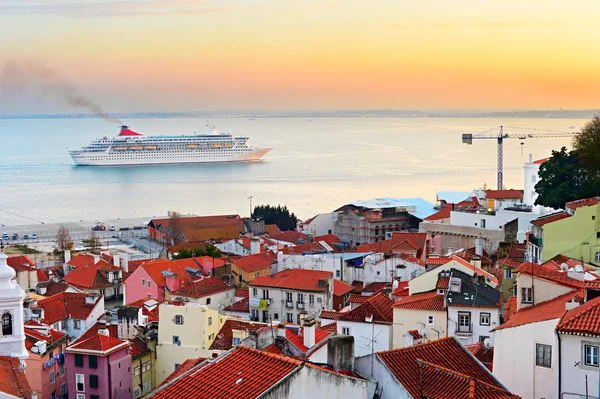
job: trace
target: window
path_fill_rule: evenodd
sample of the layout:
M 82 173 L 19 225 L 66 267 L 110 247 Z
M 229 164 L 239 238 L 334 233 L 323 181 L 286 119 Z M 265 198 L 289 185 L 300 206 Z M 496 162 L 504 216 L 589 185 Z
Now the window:
M 340 278 L 341 275 L 340 270 L 336 270 L 336 278 Z
M 85 390 L 84 375 L 82 374 L 76 374 L 76 391 L 79 392 L 84 392 Z
M 312 304 L 310 305 L 314 304 L 314 299 L 315 299 L 313 294 L 309 294 L 309 304 Z
M 49 374 L 50 379 L 50 383 L 52 384 L 55 383 L 55 372 L 53 371 L 52 370 Z
M 256 288 L 253 288 L 253 295 L 254 297 L 258 296 L 258 292 Z
M 517 295 L 517 284 L 515 284 L 512 289 L 512 295 L 516 297 Z
M 146 392 L 150 390 L 151 388 L 151 382 L 146 382 L 148 383 L 144 383 L 143 388 L 143 392 Z
M 90 388 L 98 388 L 98 375 L 92 374 L 90 374 L 89 377 L 89 382 Z
M 595 253 L 595 262 L 600 262 L 600 251 L 596 252 Z
M 486 339 L 489 339 L 489 336 L 485 336 L 481 335 L 483 336 L 479 336 L 479 342 L 484 343 Z
M 145 279 L 141 279 L 141 285 L 144 286 L 145 286 Z
M 263 299 L 269 299 L 269 290 L 263 290 L 263 296 L 262 294 Z
M 241 285 L 243 281 L 242 279 L 242 275 L 239 275 L 238 278 L 238 283 Z
M 584 345 L 584 364 L 587 366 L 599 367 L 599 347 L 597 346 L 588 345 Z
M 304 303 L 304 294 L 298 293 L 297 295 L 297 299 L 298 303 Z
M 61 384 L 61 390 L 60 388 L 61 393 L 61 397 L 62 395 L 63 397 L 67 395 L 67 383 L 65 382 Z
M 177 370 L 181 365 L 182 364 L 176 363 L 174 365 L 174 370 Z
M 151 366 L 151 362 L 149 361 L 145 362 L 142 366 L 142 372 L 146 372 L 150 370 Z
M 513 272 L 511 268 L 505 268 L 504 271 L 504 279 L 509 279 L 507 280 L 513 279 Z
M 532 288 L 521 287 L 522 302 L 525 303 L 533 303 L 533 299 Z
M 140 389 L 138 388 L 136 388 L 134 392 L 134 398 L 136 399 L 140 397 L 141 395 Z
M 134 376 L 139 376 L 140 374 L 140 367 L 138 366 L 134 368 Z
M 63 331 L 67 329 L 67 322 L 66 320 L 62 320 L 60 324 L 60 330 L 64 330 Z
M 234 337 L 233 340 L 233 346 L 237 346 L 239 345 L 241 341 L 240 338 L 236 337 Z
M 286 319 L 288 323 L 293 323 L 293 314 L 291 313 L 286 313 Z
M 209 326 L 212 325 L 212 316 L 209 316 L 208 319 L 208 324 Z
M 183 316 L 181 315 L 176 315 L 175 318 L 175 324 L 178 325 L 182 325 L 183 323 Z
M 147 287 L 150 288 L 151 286 L 151 282 L 149 279 L 147 282 Z
M 90 399 L 98 399 L 101 397 L 98 395 L 90 395 Z
M 427 318 L 427 324 L 430 325 L 434 325 L 434 316 L 432 315 L 428 315 Z
M 75 319 L 73 321 L 73 328 L 77 330 L 80 330 L 81 328 L 81 320 Z
M 210 297 L 206 299 L 206 305 L 210 305 L 211 303 L 211 298 Z
M 317 297 L 317 303 L 322 303 L 322 298 L 321 297 Z
M 342 327 L 342 335 L 350 335 L 350 331 L 349 327 Z
M 75 362 L 75 366 L 78 367 L 83 367 L 84 362 L 83 361 L 83 355 L 81 354 L 75 354 L 75 359 L 74 357 Z
M 376 274 L 379 275 L 381 274 L 380 271 L 377 271 Z
M 286 301 L 289 302 L 293 302 L 293 294 L 291 292 L 287 292 L 286 295 Z
M 7 312 L 2 315 L 2 334 L 3 336 L 12 335 L 12 328 L 13 330 L 12 323 L 12 314 L 11 314 Z
M 65 373 L 64 368 L 64 363 L 59 365 L 59 372 L 60 376 L 64 376 Z
M 486 226 L 486 221 L 485 219 L 481 219 L 481 223 L 480 226 L 481 228 L 485 228 Z
M 89 368 L 93 368 L 93 369 L 97 368 L 97 357 L 93 355 L 89 355 L 88 358 Z
M 552 347 L 551 345 L 540 344 L 536 344 L 536 366 L 544 367 L 549 368 L 551 367 L 551 363 Z
M 480 325 L 485 326 L 490 326 L 490 324 L 491 314 L 482 312 L 481 314 L 480 312 Z
M 76 398 L 79 399 L 85 399 L 85 395 L 83 394 L 77 394 Z
M 278 313 L 274 313 L 273 316 L 273 320 L 277 320 L 278 322 L 279 318 L 279 314 Z
M 458 332 L 471 332 L 471 313 L 469 312 L 458 312 Z
M 179 336 L 173 336 L 172 339 L 173 344 L 177 345 L 181 345 L 180 344 Z

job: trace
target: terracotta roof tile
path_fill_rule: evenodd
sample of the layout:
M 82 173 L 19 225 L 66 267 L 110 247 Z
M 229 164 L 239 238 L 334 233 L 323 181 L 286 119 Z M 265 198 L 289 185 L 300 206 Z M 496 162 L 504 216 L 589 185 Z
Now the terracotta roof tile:
M 374 282 L 365 286 L 362 290 L 362 292 L 378 293 L 386 288 L 391 288 L 392 284 L 389 282 Z
M 486 199 L 523 199 L 523 190 L 507 189 L 509 190 L 485 190 Z
M 409 347 L 376 353 L 378 357 L 408 392 L 413 398 L 420 398 L 422 390 L 427 393 L 426 397 L 445 399 L 469 398 L 468 393 L 469 384 L 474 380 L 476 395 L 471 397 L 486 399 L 510 398 L 515 396 L 506 396 L 506 392 L 498 380 L 484 367 L 453 337 L 449 337 Z M 492 394 L 488 392 L 488 388 L 492 388 L 496 393 Z M 454 380 L 457 378 L 465 380 L 460 383 Z M 477 384 L 485 385 L 477 390 Z
M 34 344 L 39 341 L 44 340 L 50 345 L 55 343 L 67 336 L 67 334 L 49 327 L 48 325 L 44 325 L 39 323 L 30 321 L 30 322 L 25 323 L 24 333 L 26 338 L 25 345 L 28 350 L 31 350 Z M 39 327 L 44 327 L 48 329 L 44 330 L 34 327 Z M 48 331 L 48 335 L 44 332 Z
M 66 275 L 63 280 L 76 287 L 91 289 L 97 289 L 106 287 L 112 284 L 106 279 L 105 274 L 100 271 L 107 263 L 103 261 L 101 261 L 96 264 L 86 265 L 77 267 Z
M 114 337 L 107 336 L 100 334 L 94 334 L 90 337 L 85 339 L 78 339 L 65 350 L 71 353 L 90 351 L 101 352 L 101 356 L 106 356 L 115 351 L 130 346 L 129 341 L 122 340 Z
M 20 398 L 31 398 L 33 392 L 25 375 L 25 371 L 21 367 L 19 359 L 6 356 L 0 356 L 0 392 L 1 392 Z
M 324 235 L 313 237 L 314 242 L 322 246 L 330 252 L 337 253 L 343 252 L 346 248 L 342 243 L 340 238 L 332 234 L 328 234 Z
M 355 252 L 379 252 L 388 253 L 395 252 L 400 253 L 404 250 L 417 250 L 417 257 L 421 256 L 425 246 L 427 238 L 427 233 L 393 232 L 391 239 L 385 240 L 375 243 L 361 245 L 355 248 Z
M 293 289 L 307 291 L 325 291 L 326 289 L 323 285 L 318 283 L 322 280 L 327 280 L 334 276 L 332 272 L 303 269 L 286 269 L 271 276 L 257 276 L 250 284 L 251 287 L 270 287 L 288 289 Z
M 283 356 L 284 354 L 279 347 L 275 344 L 272 344 L 262 349 L 261 351 L 274 354 L 281 355 Z
M 266 324 L 230 319 L 225 321 L 224 325 L 221 328 L 209 349 L 212 350 L 220 350 L 225 351 L 231 349 L 233 346 L 233 330 L 252 331 L 256 331 L 266 326 Z
M 319 328 L 323 331 L 329 332 L 330 333 L 337 334 L 337 322 L 333 322 L 326 325 L 323 325 Z
M 582 288 L 585 282 L 569 277 L 568 273 L 561 271 L 561 265 L 553 261 L 548 261 L 541 265 L 530 262 L 523 263 L 515 272 L 532 276 L 559 284 L 567 287 L 576 288 Z
M 164 386 L 173 381 L 177 378 L 186 373 L 191 369 L 203 363 L 207 358 L 200 357 L 196 358 L 187 359 L 172 373 L 158 386 L 160 387 Z
M 50 282 L 46 282 L 41 286 L 47 289 L 44 295 L 45 296 L 49 297 L 54 295 L 65 291 L 69 288 L 69 284 L 65 282 L 61 282 L 49 281 Z
M 538 225 L 536 226 L 541 226 L 571 217 L 571 215 L 566 212 L 562 211 L 550 215 L 546 215 L 532 221 L 530 222 L 533 224 Z
M 93 324 L 80 336 L 76 340 L 71 343 L 73 343 L 85 340 L 93 337 L 97 335 L 100 330 L 105 329 L 107 330 L 109 335 L 114 338 L 118 338 L 118 326 L 115 324 L 107 324 L 103 322 L 98 321 Z
M 428 257 L 425 263 L 429 265 L 442 265 L 447 263 L 451 261 L 452 260 L 448 257 L 432 256 Z
M 370 297 L 356 294 L 351 294 L 348 301 L 350 303 L 363 303 L 367 301 Z
M 409 295 L 409 282 L 407 281 L 400 281 L 399 283 L 398 281 L 398 286 L 394 292 L 393 291 L 393 296 L 396 297 L 405 297 Z
M 193 369 L 163 389 L 156 392 L 152 397 L 158 399 L 204 398 L 227 399 L 249 399 L 258 397 L 275 385 L 285 377 L 294 372 L 301 367 L 302 362 L 270 353 L 239 346 L 235 350 L 223 357 L 215 360 L 198 369 Z
M 353 309 L 339 316 L 337 320 L 351 322 L 370 323 L 371 321 L 365 321 L 368 319 L 372 319 L 372 322 L 378 324 L 386 324 L 390 325 L 393 321 L 393 308 L 394 302 L 383 294 L 379 293 L 369 298 L 365 303 L 364 303 Z
M 560 318 L 565 312 L 567 302 L 573 299 L 583 298 L 584 294 L 584 289 L 575 290 L 548 301 L 542 302 L 533 306 L 522 308 L 518 311 L 507 321 L 503 324 L 495 328 L 493 331 L 509 328 L 517 327 L 523 325 Z
M 465 345 L 465 348 L 471 352 L 475 357 L 491 371 L 493 371 L 493 366 L 494 348 L 490 346 L 486 346 L 483 342 L 479 342 L 474 344 L 469 345 Z
M 533 164 L 542 164 L 551 158 L 549 157 L 541 159 L 540 159 L 533 162 Z
M 573 309 L 566 312 L 558 324 L 556 330 L 564 334 L 579 335 L 592 337 L 596 337 L 600 336 L 600 297 L 597 297 Z
M 423 266 L 425 265 L 425 262 L 409 254 L 405 253 L 401 253 L 398 257 L 403 260 L 409 262 Z
M 221 279 L 212 276 L 210 277 L 206 277 L 193 281 L 189 284 L 171 293 L 171 297 L 178 297 L 199 298 L 230 290 L 235 290 L 235 287 L 229 285 Z
M 407 333 L 411 335 L 414 338 L 412 339 L 418 340 L 423 338 L 423 337 L 419 332 L 418 330 L 409 330 Z
M 354 286 L 351 285 L 344 282 L 340 280 L 334 279 L 334 282 L 333 295 L 337 296 L 341 296 L 349 293 L 354 291 Z
M 449 219 L 451 215 L 451 208 L 447 207 L 444 208 L 435 213 L 425 218 L 424 221 L 432 221 L 436 220 Z
M 270 234 L 270 238 L 275 239 L 273 240 L 288 242 L 294 244 L 298 244 L 300 239 L 307 242 L 308 236 L 302 233 L 292 230 L 288 230 L 290 231 L 285 231 L 278 234 Z
M 343 313 L 338 312 L 334 311 L 326 310 L 321 310 L 321 312 L 319 316 L 320 319 L 328 319 L 337 320 Z
M 249 298 L 244 298 L 224 308 L 224 310 L 228 311 L 239 312 L 249 313 L 250 312 L 249 305 Z
M 95 264 L 94 257 L 90 255 L 82 254 L 77 254 L 68 262 L 66 263 L 77 268 L 83 266 L 90 266 Z
M 264 229 L 265 233 L 266 233 L 271 237 L 273 236 L 281 233 L 281 231 L 277 225 L 275 224 L 265 224 Z
M 252 254 L 241 258 L 234 261 L 233 263 L 248 273 L 252 273 L 260 270 L 269 269 L 274 262 L 271 258 L 262 254 Z
M 35 265 L 33 261 L 26 255 L 18 255 L 16 256 L 11 256 L 6 259 L 6 263 L 18 273 L 24 271 L 29 271 L 34 269 Z
M 506 303 L 506 307 L 504 313 L 504 321 L 506 322 L 516 313 L 517 309 L 517 298 L 514 296 L 512 296 L 507 299 Z
M 162 272 L 167 271 L 171 272 L 177 275 L 182 282 L 188 282 L 195 278 L 195 276 L 189 273 L 186 269 L 188 268 L 200 271 L 202 271 L 199 264 L 192 258 L 186 258 L 188 259 L 175 260 L 157 259 L 146 263 L 140 266 L 148 273 L 157 285 L 162 288 L 165 284 L 165 278 Z M 126 283 L 130 283 L 128 280 Z
M 444 296 L 437 293 L 437 291 L 428 292 L 415 294 L 405 297 L 401 299 L 397 302 L 393 304 L 393 308 L 408 309 L 412 309 L 436 311 L 445 311 L 444 300 Z
M 134 338 L 129 340 L 129 342 L 131 346 L 131 351 L 130 353 L 133 359 L 138 358 L 136 357 L 142 356 L 149 352 L 149 350 L 147 344 L 140 337 L 136 337 Z
M 86 294 L 80 293 L 62 292 L 55 295 L 38 301 L 38 307 L 44 309 L 44 320 L 49 324 L 53 324 L 59 321 L 64 320 L 70 316 L 75 319 L 86 319 L 96 306 L 99 299 L 93 304 L 86 304 Z
M 591 198 L 583 199 L 566 203 L 565 206 L 566 208 L 575 209 L 585 206 L 591 206 L 596 205 L 599 203 L 600 197 L 593 197 Z
M 300 244 L 299 245 L 287 247 L 281 250 L 280 252 L 287 255 L 294 254 L 302 254 L 306 252 L 310 253 L 314 253 L 316 251 L 325 251 L 325 249 L 318 244 L 313 242 L 310 243 Z
M 450 278 L 449 276 L 439 276 L 438 279 L 436 286 L 436 289 L 447 289 L 449 288 L 449 284 Z
M 315 344 L 313 347 L 309 348 L 304 345 L 304 327 L 301 327 L 302 336 L 297 334 L 290 328 L 286 328 L 286 337 L 290 343 L 300 350 L 302 353 L 307 354 L 312 351 L 320 347 L 325 344 L 325 340 L 331 336 L 331 333 L 320 328 L 315 328 Z

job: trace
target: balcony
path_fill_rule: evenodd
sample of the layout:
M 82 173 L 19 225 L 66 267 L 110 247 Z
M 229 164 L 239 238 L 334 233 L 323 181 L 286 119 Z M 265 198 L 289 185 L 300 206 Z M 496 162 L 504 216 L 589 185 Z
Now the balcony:
M 303 309 L 305 308 L 305 304 L 302 302 L 297 302 L 297 309 Z
M 456 334 L 459 335 L 471 335 L 473 332 L 473 324 L 471 323 L 466 324 L 468 325 L 460 325 L 460 323 L 457 327 Z
M 288 301 L 287 303 L 286 301 L 286 308 L 288 308 L 293 309 L 294 305 L 293 307 L 293 302 Z
M 533 234 L 530 234 L 529 238 L 529 242 L 533 245 L 534 245 L 540 248 L 543 247 L 543 240 L 544 239 L 535 237 Z
M 122 283 L 122 279 L 121 278 L 117 278 L 112 280 L 112 284 L 117 285 L 117 284 L 121 284 Z

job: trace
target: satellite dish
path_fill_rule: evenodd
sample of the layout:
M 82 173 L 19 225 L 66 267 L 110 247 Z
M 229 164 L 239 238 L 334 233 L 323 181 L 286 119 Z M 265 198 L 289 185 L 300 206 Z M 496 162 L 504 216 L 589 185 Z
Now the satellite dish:
M 566 272 L 568 271 L 569 267 L 566 263 L 563 263 L 560 265 L 561 271 Z
M 392 288 L 394 292 L 398 287 L 399 285 L 399 283 L 396 279 L 393 283 Z
M 489 348 L 491 343 L 490 338 L 485 338 L 484 341 L 484 343 L 483 341 L 485 347 Z
M 427 334 L 427 330 L 426 328 L 422 328 L 419 332 L 422 337 L 425 338 L 426 338 Z

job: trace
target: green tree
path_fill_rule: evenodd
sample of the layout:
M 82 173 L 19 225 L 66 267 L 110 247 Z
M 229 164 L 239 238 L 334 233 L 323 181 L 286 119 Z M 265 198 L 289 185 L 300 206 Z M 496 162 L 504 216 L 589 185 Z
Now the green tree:
M 288 230 L 292 230 L 297 227 L 298 219 L 295 215 L 288 210 L 286 206 L 281 207 L 281 205 L 276 206 L 264 205 L 254 207 L 253 216 L 255 218 L 264 220 L 265 224 L 276 224 L 280 230 L 284 231 Z
M 595 116 L 591 121 L 586 124 L 578 135 L 573 138 L 573 150 L 581 162 L 582 166 L 592 175 L 596 175 L 600 173 L 600 116 Z
M 213 245 L 209 244 L 202 248 L 195 246 L 191 249 L 183 248 L 176 254 L 172 257 L 174 260 L 205 256 L 209 256 L 214 258 L 218 258 L 222 257 L 222 252 L 217 248 Z

